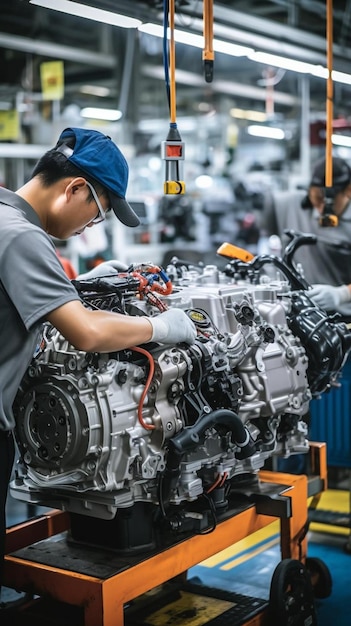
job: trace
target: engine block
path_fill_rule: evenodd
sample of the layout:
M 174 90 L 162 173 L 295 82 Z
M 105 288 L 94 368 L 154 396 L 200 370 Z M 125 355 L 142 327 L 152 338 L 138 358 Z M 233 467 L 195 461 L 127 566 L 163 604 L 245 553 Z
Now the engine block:
M 167 506 L 182 507 L 204 495 L 217 494 L 216 506 L 225 506 L 225 487 L 244 476 L 255 476 L 272 455 L 285 456 L 308 451 L 308 429 L 304 419 L 311 399 L 326 391 L 336 380 L 351 346 L 350 334 L 345 324 L 313 305 L 303 283 L 291 285 L 286 277 L 257 276 L 257 259 L 245 269 L 232 262 L 224 272 L 213 266 L 197 268 L 173 262 L 165 271 L 142 265 L 114 275 L 75 283 L 85 305 L 118 311 L 128 315 L 156 315 L 165 308 L 178 307 L 186 311 L 197 327 L 196 344 L 163 345 L 151 343 L 110 354 L 89 354 L 76 350 L 53 327 L 45 326 L 43 349 L 33 360 L 23 380 L 14 405 L 17 441 L 21 455 L 10 493 L 17 498 L 103 520 L 113 520 L 118 510 L 127 509 L 141 502 L 151 504 L 164 511 Z M 167 292 L 161 287 L 166 275 Z

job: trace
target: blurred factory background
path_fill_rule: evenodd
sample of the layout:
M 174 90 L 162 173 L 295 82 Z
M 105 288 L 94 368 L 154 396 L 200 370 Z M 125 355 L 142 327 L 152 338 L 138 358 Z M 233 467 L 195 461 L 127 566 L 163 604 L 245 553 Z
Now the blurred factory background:
M 203 3 L 196 0 L 176 0 L 176 96 L 178 128 L 185 145 L 184 176 L 187 195 L 175 197 L 163 195 L 164 163 L 161 158 L 161 144 L 166 138 L 169 126 L 169 111 L 166 92 L 162 34 L 163 2 L 159 0 L 136 1 L 102 0 L 78 2 L 62 0 L 2 0 L 0 35 L 0 184 L 15 190 L 27 178 L 37 158 L 55 142 L 61 130 L 70 125 L 92 127 L 108 133 L 123 150 L 130 164 L 130 180 L 128 196 L 141 218 L 142 225 L 132 232 L 111 220 L 88 240 L 86 234 L 66 244 L 65 251 L 79 268 L 101 255 L 117 257 L 124 262 L 151 260 L 160 264 L 170 250 L 214 251 L 224 238 L 255 250 L 262 234 L 257 225 L 257 216 L 262 208 L 266 189 L 291 189 L 308 184 L 311 163 L 325 151 L 326 105 L 326 3 L 321 0 L 259 0 L 214 2 L 214 69 L 212 82 L 206 82 L 202 59 Z M 351 141 L 349 110 L 351 96 L 350 51 L 347 46 L 351 9 L 350 3 L 337 1 L 333 5 L 334 153 L 349 159 Z M 122 18 L 131 18 L 126 27 L 119 26 Z M 90 15 L 91 7 L 104 13 Z
M 203 2 L 196 0 L 175 0 L 176 20 L 176 97 L 177 125 L 186 151 L 181 166 L 187 192 L 183 195 L 164 195 L 165 165 L 160 148 L 168 133 L 170 118 L 166 86 L 163 41 L 163 0 L 1 0 L 0 48 L 0 185 L 15 190 L 27 180 L 37 159 L 55 143 L 62 129 L 71 126 L 94 128 L 110 135 L 126 156 L 131 170 L 127 198 L 141 219 L 140 227 L 128 229 L 109 214 L 104 222 L 67 241 L 55 243 L 80 273 L 102 261 L 114 258 L 126 264 L 148 262 L 165 266 L 174 254 L 190 261 L 223 264 L 215 251 L 225 240 L 256 253 L 270 251 L 280 254 L 279 241 L 269 239 L 259 223 L 266 197 L 272 192 L 299 189 L 308 187 L 313 163 L 326 152 L 327 41 L 327 5 L 325 0 L 214 0 L 213 80 L 206 81 L 203 60 Z M 346 608 L 347 557 L 350 552 L 350 486 L 351 444 L 349 412 L 350 396 L 350 366 L 348 362 L 341 383 L 323 402 L 313 401 L 311 414 L 318 414 L 323 429 L 328 422 L 328 415 L 337 409 L 339 420 L 323 433 L 312 420 L 312 437 L 328 441 L 329 486 L 332 490 L 334 512 L 316 511 L 313 530 L 329 534 L 312 536 L 312 556 L 326 558 L 335 580 L 342 579 L 341 591 L 317 607 L 319 626 L 330 626 L 334 617 L 338 626 L 349 624 Z M 333 0 L 333 155 L 343 157 L 351 166 L 351 50 L 350 46 L 351 0 Z M 230 585 L 218 561 L 208 575 L 206 564 L 197 566 L 192 573 L 210 584 Z M 8 525 L 33 516 L 39 509 L 8 499 Z M 265 538 L 262 572 L 267 584 L 267 550 L 278 545 L 278 538 Z M 339 560 L 343 554 L 342 567 L 318 549 L 322 543 Z M 279 556 L 277 551 L 269 561 L 273 565 Z

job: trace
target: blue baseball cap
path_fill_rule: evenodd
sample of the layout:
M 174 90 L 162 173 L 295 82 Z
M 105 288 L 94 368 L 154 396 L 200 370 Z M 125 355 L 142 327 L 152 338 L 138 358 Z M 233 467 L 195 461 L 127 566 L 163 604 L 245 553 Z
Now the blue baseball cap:
M 127 188 L 129 169 L 125 158 L 115 143 L 106 135 L 98 131 L 80 128 L 66 128 L 61 134 L 56 145 L 56 149 L 65 155 L 68 160 L 83 172 L 97 181 L 108 191 L 110 205 L 118 219 L 127 226 L 134 227 L 140 225 L 140 220 L 125 198 Z M 73 138 L 75 139 L 73 148 L 64 143 Z

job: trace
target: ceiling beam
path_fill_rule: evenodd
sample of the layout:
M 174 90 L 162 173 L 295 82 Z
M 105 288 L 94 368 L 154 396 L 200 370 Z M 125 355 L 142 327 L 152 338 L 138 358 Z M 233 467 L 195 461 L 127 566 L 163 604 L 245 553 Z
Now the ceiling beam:
M 264 50 L 298 59 L 304 60 L 314 63 L 326 64 L 326 38 L 294 27 L 279 23 L 275 23 L 269 20 L 235 10 L 222 4 L 214 4 L 214 34 L 220 37 L 236 43 Z M 196 0 L 192 0 L 189 5 L 184 7 L 181 13 L 188 14 L 193 18 L 189 25 L 189 30 L 202 30 L 202 4 Z M 351 59 L 351 50 L 334 44 L 333 48 L 335 69 L 349 73 L 349 63 Z M 313 1 L 313 10 L 321 7 L 321 3 Z M 310 8 L 310 0 L 307 3 Z
M 211 88 L 214 92 L 265 101 L 267 97 L 267 91 L 266 89 L 232 81 L 214 79 L 211 84 Z M 176 80 L 178 84 L 188 85 L 193 87 L 195 86 L 204 87 L 203 77 L 192 72 L 176 69 Z M 300 99 L 292 95 L 274 90 L 274 102 L 291 107 L 300 104 Z M 144 65 L 140 68 L 143 75 L 164 81 L 164 68 L 160 66 Z
M 116 64 L 116 58 L 112 55 L 98 52 L 94 52 L 84 49 L 79 49 L 51 42 L 41 41 L 37 41 L 24 37 L 0 32 L 0 47 L 12 50 L 17 50 L 23 52 L 27 52 L 52 58 L 60 59 L 69 61 L 73 61 L 84 64 L 107 68 L 114 68 Z

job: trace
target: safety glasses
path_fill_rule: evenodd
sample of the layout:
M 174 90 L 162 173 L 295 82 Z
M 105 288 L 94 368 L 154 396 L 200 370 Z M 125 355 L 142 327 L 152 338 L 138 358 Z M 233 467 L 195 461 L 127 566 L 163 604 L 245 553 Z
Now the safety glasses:
M 97 205 L 99 211 L 97 215 L 91 222 L 92 223 L 96 224 L 101 222 L 105 220 L 108 209 L 105 211 L 102 206 L 96 191 L 92 185 L 86 179 L 86 184 L 90 190 L 95 201 Z

